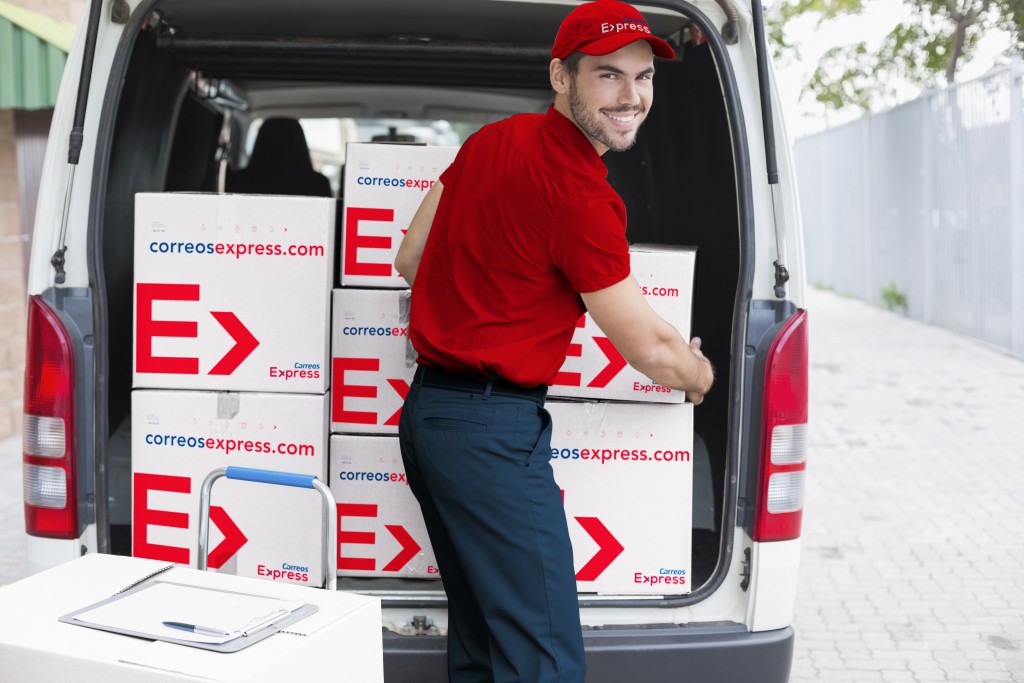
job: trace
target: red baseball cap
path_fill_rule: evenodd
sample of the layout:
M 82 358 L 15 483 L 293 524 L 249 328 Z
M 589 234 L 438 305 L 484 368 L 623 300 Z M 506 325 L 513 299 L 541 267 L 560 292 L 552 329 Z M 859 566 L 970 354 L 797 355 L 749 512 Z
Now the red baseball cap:
M 642 15 L 631 5 L 613 0 L 595 0 L 578 5 L 563 21 L 556 36 L 552 49 L 552 58 L 563 60 L 576 51 L 589 55 L 604 55 L 615 51 L 637 40 L 644 40 L 650 44 L 655 55 L 667 59 L 673 59 L 675 55 L 673 48 L 664 40 L 654 35 Z

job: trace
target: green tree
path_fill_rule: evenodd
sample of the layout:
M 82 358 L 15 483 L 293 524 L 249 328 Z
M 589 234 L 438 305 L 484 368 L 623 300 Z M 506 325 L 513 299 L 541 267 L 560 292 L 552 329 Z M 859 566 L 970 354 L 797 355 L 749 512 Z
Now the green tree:
M 1011 52 L 1024 53 L 1024 0 L 906 0 L 910 15 L 906 22 L 894 27 L 877 48 L 873 49 L 862 41 L 833 47 L 824 53 L 805 86 L 808 93 L 827 107 L 834 109 L 854 106 L 866 111 L 886 96 L 894 95 L 891 84 L 898 82 L 908 83 L 924 88 L 955 81 L 958 65 L 971 58 L 981 38 L 989 32 L 1001 30 L 1012 36 Z M 868 11 L 870 0 L 779 0 L 769 8 L 766 19 L 769 35 L 777 59 L 799 59 L 799 46 L 792 43 L 786 33 L 786 25 L 799 17 L 817 16 L 818 25 Z

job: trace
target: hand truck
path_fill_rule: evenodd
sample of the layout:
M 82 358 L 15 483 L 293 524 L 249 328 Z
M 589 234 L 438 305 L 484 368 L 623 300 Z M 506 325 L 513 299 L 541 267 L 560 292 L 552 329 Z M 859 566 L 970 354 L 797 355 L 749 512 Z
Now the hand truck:
M 329 487 L 319 480 L 316 476 L 240 467 L 230 466 L 213 470 L 204 480 L 200 494 L 197 568 L 206 572 L 208 561 L 209 519 L 212 487 L 215 481 L 222 477 L 242 481 L 315 489 L 320 492 L 324 505 L 323 516 L 324 572 L 326 590 L 336 590 L 337 572 L 333 555 L 337 554 L 337 508 L 335 498 Z

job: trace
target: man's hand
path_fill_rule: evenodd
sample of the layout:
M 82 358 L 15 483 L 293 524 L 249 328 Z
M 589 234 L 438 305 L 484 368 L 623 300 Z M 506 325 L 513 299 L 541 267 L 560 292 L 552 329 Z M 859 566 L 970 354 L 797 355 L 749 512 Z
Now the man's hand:
M 702 390 L 691 390 L 686 392 L 686 400 L 696 405 L 702 403 L 704 396 L 710 389 L 714 381 L 714 371 L 710 362 L 704 355 L 701 350 L 701 339 L 698 337 L 693 337 L 689 343 L 689 348 L 705 367 L 703 369 L 706 382 Z

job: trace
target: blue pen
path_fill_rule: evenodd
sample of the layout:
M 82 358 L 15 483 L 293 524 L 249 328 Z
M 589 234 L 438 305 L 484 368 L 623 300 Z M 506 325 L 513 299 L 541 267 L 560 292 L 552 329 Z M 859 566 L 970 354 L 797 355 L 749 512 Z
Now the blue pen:
M 217 636 L 226 636 L 231 634 L 223 630 L 185 623 L 170 621 L 165 621 L 161 623 L 167 627 L 192 632 L 200 635 Z

